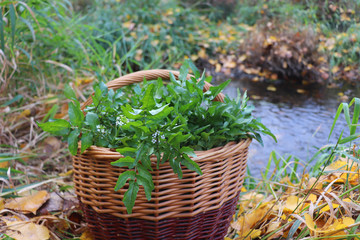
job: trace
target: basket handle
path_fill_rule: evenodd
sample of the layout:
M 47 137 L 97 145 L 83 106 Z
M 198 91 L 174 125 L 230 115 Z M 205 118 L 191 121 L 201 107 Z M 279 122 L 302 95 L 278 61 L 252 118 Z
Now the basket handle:
M 132 73 L 123 76 L 118 78 L 111 81 L 106 84 L 107 85 L 109 89 L 113 89 L 114 91 L 124 86 L 130 85 L 130 84 L 142 82 L 144 79 L 149 80 L 155 80 L 159 78 L 163 79 L 164 80 L 170 80 L 170 72 L 174 75 L 177 80 L 179 76 L 179 71 L 165 70 L 159 69 L 155 69 L 153 70 L 145 70 Z M 84 110 L 86 106 L 91 105 L 92 101 L 91 95 L 83 104 L 81 108 L 83 110 Z M 223 102 L 224 100 L 224 95 L 220 92 L 215 98 L 214 100 Z M 204 92 L 209 90 L 209 88 L 213 85 L 209 84 L 211 83 L 205 82 L 204 88 L 203 90 Z M 188 74 L 187 78 L 189 79 L 193 75 Z

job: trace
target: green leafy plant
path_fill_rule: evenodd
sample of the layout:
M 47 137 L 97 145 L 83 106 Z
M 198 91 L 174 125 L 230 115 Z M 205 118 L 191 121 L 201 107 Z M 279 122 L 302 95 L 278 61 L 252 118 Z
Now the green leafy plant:
M 203 89 L 206 80 L 212 80 L 203 75 L 190 63 L 186 63 L 181 68 L 178 81 L 171 73 L 170 78 L 171 82 L 165 85 L 161 79 L 149 82 L 145 80 L 141 85 L 137 84 L 130 88 L 121 89 L 114 91 L 101 82 L 94 88 L 93 103 L 85 108 L 85 117 L 82 111 L 74 93 L 70 87 L 66 87 L 65 92 L 66 97 L 71 99 L 68 112 L 70 121 L 59 119 L 37 124 L 44 130 L 56 135 L 63 136 L 69 142 L 69 151 L 74 155 L 78 153 L 78 141 L 81 141 L 80 153 L 84 152 L 87 148 L 93 145 L 115 149 L 125 157 L 110 164 L 120 167 L 129 167 L 128 171 L 123 172 L 119 177 L 115 187 L 116 191 L 122 188 L 129 180 L 129 186 L 124 196 L 123 202 L 131 214 L 140 185 L 144 187 L 147 199 L 151 200 L 151 193 L 154 188 L 151 172 L 152 168 L 150 157 L 154 154 L 157 158 L 157 168 L 161 164 L 168 162 L 178 177 L 182 179 L 182 172 L 181 165 L 202 175 L 201 169 L 191 157 L 196 157 L 194 150 L 205 150 L 224 145 L 231 141 L 239 141 L 246 138 L 254 138 L 262 144 L 261 133 L 275 137 L 260 121 L 250 116 L 253 108 L 247 105 L 247 98 L 246 94 L 233 100 L 228 97 L 222 102 L 212 100 L 228 85 L 229 80 L 217 86 L 213 86 L 204 94 Z M 186 80 L 190 65 L 196 77 Z

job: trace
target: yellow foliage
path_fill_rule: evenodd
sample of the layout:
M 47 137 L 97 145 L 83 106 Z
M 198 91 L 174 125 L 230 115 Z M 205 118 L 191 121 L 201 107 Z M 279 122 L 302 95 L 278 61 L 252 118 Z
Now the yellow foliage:
M 358 164 L 350 159 L 344 158 L 339 158 L 339 159 L 331 164 L 325 168 L 325 171 L 330 172 L 330 174 L 325 181 L 330 182 L 334 181 L 337 183 L 344 183 L 348 182 L 353 185 L 355 185 L 359 184 L 359 168 Z
M 328 223 L 323 226 L 317 226 L 315 222 L 311 216 L 307 213 L 304 214 L 306 226 L 310 229 L 310 232 L 311 236 L 315 237 L 336 236 L 346 235 L 347 234 L 343 230 L 349 226 L 355 223 L 355 220 L 349 217 L 345 217 L 341 219 L 335 219 L 333 223 L 328 224 Z M 339 239 L 337 238 L 328 238 L 331 239 Z
M 12 199 L 8 202 L 5 203 L 5 208 L 23 212 L 27 213 L 32 212 L 30 213 L 36 214 L 37 210 L 49 199 L 49 195 L 47 191 L 40 191 L 36 193 L 35 194 L 23 197 Z
M 237 220 L 236 222 L 232 222 L 231 225 L 235 230 L 237 230 L 238 234 L 243 237 L 247 236 L 248 232 L 249 234 L 257 224 L 267 220 L 266 219 L 270 216 L 266 214 L 270 208 L 269 204 L 262 204 L 261 206 L 256 209 L 252 212 L 244 216 L 240 216 Z M 251 237 L 254 233 L 258 234 L 258 232 L 254 231 L 251 234 Z
M 198 56 L 203 59 L 207 59 L 207 56 L 205 48 L 200 48 L 202 49 L 198 52 Z
M 94 240 L 94 238 L 90 231 L 88 230 L 87 230 L 83 233 L 82 234 L 80 237 L 80 240 Z
M 301 206 L 298 205 L 301 203 L 302 199 L 298 199 L 300 198 L 296 196 L 289 196 L 286 201 L 285 207 L 284 207 L 283 211 L 288 213 L 297 212 L 299 211 Z
M 4 220 L 8 227 L 6 233 L 8 236 L 13 238 L 17 240 L 46 240 L 50 238 L 50 233 L 48 229 L 45 226 L 37 224 L 31 222 L 21 221 L 8 221 Z

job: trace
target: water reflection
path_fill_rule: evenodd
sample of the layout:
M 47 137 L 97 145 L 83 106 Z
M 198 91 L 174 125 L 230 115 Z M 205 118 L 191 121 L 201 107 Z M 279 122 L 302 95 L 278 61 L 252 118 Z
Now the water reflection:
M 249 104 L 255 105 L 254 116 L 261 119 L 264 124 L 276 135 L 279 143 L 275 143 L 272 138 L 266 136 L 263 138 L 264 142 L 264 147 L 255 141 L 251 145 L 248 164 L 252 174 L 258 177 L 265 168 L 272 149 L 282 155 L 291 154 L 296 156 L 305 162 L 310 159 L 319 147 L 328 144 L 328 137 L 335 113 L 340 102 L 338 94 L 342 89 L 315 88 L 302 89 L 299 91 L 295 86 L 275 86 L 276 91 L 267 91 L 268 84 L 260 83 L 253 83 L 248 80 L 233 80 L 224 92 L 231 97 L 236 97 L 237 93 L 236 89 L 238 88 L 242 91 L 247 90 L 249 96 L 255 96 L 259 100 L 250 100 Z M 334 136 L 330 139 L 330 143 L 334 143 L 345 124 L 337 124 Z M 346 94 L 355 95 L 354 91 Z

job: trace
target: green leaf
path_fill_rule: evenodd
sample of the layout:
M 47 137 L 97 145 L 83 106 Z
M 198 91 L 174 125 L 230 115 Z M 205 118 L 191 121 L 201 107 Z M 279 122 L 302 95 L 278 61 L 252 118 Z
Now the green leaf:
M 3 107 L 8 106 L 14 103 L 23 99 L 23 96 L 19 94 L 15 96 L 15 97 L 1 105 L 0 106 Z M 0 20 L 1 18 L 1 7 L 0 9 Z M 1 20 L 0 22 L 1 24 Z
M 203 174 L 198 164 L 187 156 L 188 155 L 183 155 L 183 157 L 181 161 L 181 165 L 182 164 L 188 168 L 188 169 L 196 172 L 200 175 L 202 175 Z
M 82 153 L 91 146 L 93 145 L 93 133 L 91 132 L 84 132 L 82 133 L 81 142 L 81 153 Z
M 56 120 L 43 123 L 38 123 L 38 126 L 43 130 L 52 134 L 56 136 L 64 136 L 68 135 L 71 127 L 70 123 L 65 120 L 61 119 L 56 119 Z
M 154 84 L 149 84 L 146 89 L 145 94 L 142 100 L 141 99 L 142 105 L 141 109 L 152 109 L 156 104 L 154 97 Z
M 145 178 L 140 175 L 136 175 L 136 177 L 138 184 L 143 186 L 144 188 L 146 197 L 149 202 L 151 199 L 151 192 L 152 192 L 154 188 L 153 187 L 148 180 L 148 179 Z
M 125 156 L 131 154 L 135 153 L 137 150 L 137 148 L 129 147 L 122 147 L 124 148 L 120 148 L 116 149 L 116 151 Z
M 183 142 L 184 142 L 192 136 L 189 134 L 184 135 L 180 132 L 178 132 L 176 133 L 171 135 L 169 138 L 168 142 L 172 144 L 177 145 Z
M 151 114 L 154 116 L 149 116 L 149 119 L 159 120 L 165 118 L 172 112 L 173 108 L 174 107 L 170 107 L 166 105 L 165 105 L 162 110 L 163 111 L 158 111 L 159 109 L 154 110 L 150 111 L 150 115 Z
M 342 144 L 346 143 L 351 142 L 359 138 L 360 138 L 360 133 L 356 133 L 354 134 L 349 136 L 341 139 L 339 142 L 339 144 Z
M 126 157 L 121 158 L 118 160 L 114 162 L 111 162 L 112 167 L 113 166 L 122 167 L 127 167 L 132 168 L 135 161 L 135 159 L 129 156 L 124 156 Z
M 98 105 L 100 102 L 102 98 L 101 94 L 102 95 L 100 88 L 97 85 L 94 89 L 94 95 L 92 96 L 93 102 L 95 106 L 99 106 Z
M 126 106 L 128 106 L 132 107 L 128 104 L 125 106 L 122 105 L 121 108 L 125 116 L 130 119 L 138 119 L 142 117 L 140 114 L 141 112 L 136 113 L 132 112 L 130 112 Z
M 154 188 L 154 184 L 153 182 L 151 173 L 143 166 L 140 164 L 138 164 L 137 167 L 138 171 L 140 175 L 148 180 L 151 185 L 152 190 Z
M 14 47 L 15 40 L 16 24 L 16 16 L 15 9 L 13 4 L 10 4 L 9 7 L 10 18 L 11 30 L 11 45 L 13 49 Z M 2 22 L 2 19 L 1 20 Z
M 170 165 L 173 170 L 175 174 L 178 174 L 178 178 L 181 179 L 182 179 L 182 170 L 180 165 L 180 161 L 178 161 L 178 160 L 174 158 L 170 158 L 169 161 Z
M 76 155 L 77 154 L 78 146 L 78 139 L 79 133 L 78 129 L 75 129 L 69 134 L 68 139 L 68 146 L 69 150 L 72 155 Z
M 205 96 L 209 96 L 210 101 L 211 100 L 215 98 L 231 81 L 232 80 L 226 80 L 228 81 L 224 82 L 218 86 L 214 86 L 210 87 L 209 92 L 208 90 L 205 94 Z
M 193 62 L 189 59 L 186 61 L 188 65 L 191 69 L 196 79 L 200 78 L 201 74 L 200 72 Z
M 3 16 L 2 14 L 3 8 L 4 7 L 0 7 L 0 43 L 1 49 L 4 53 L 5 51 L 5 47 L 4 32 Z
M 41 122 L 42 123 L 46 122 L 47 120 L 53 118 L 58 110 L 59 109 L 59 105 L 56 104 L 52 106 L 52 107 L 47 113 L 44 117 Z
M 169 104 L 167 104 L 159 108 L 152 110 L 151 110 L 148 112 L 152 115 L 155 115 L 161 112 L 167 107 L 168 107 Z
M 85 119 L 87 124 L 89 124 L 92 129 L 92 130 L 96 130 L 96 126 L 100 124 L 100 122 L 99 118 L 97 114 L 92 112 L 87 112 L 86 115 Z
M 123 187 L 126 183 L 128 180 L 129 179 L 133 180 L 135 179 L 135 175 L 136 175 L 134 171 L 126 171 L 119 175 L 115 188 L 113 189 L 116 191 L 117 191 Z
M 343 107 L 343 103 L 341 104 L 340 104 L 334 118 L 333 124 L 332 124 L 330 132 L 328 137 L 328 141 L 329 141 L 333 131 L 336 123 L 342 111 Z
M 355 102 L 353 115 L 352 122 L 352 126 L 350 128 L 350 135 L 351 135 L 355 134 L 357 126 L 358 120 L 359 122 L 360 108 L 360 99 L 358 98 L 354 98 L 351 103 L 354 101 Z
M 99 85 L 99 87 L 101 91 L 102 96 L 104 96 L 108 93 L 108 89 L 107 85 L 103 82 L 100 82 Z
M 69 84 L 66 84 L 64 90 L 65 97 L 71 100 L 76 100 L 76 95 L 74 91 L 70 86 Z
M 81 127 L 83 123 L 84 119 L 84 116 L 80 108 L 81 107 L 75 106 L 73 102 L 69 102 L 69 107 L 68 112 L 70 121 L 73 126 Z
M 182 81 L 187 81 L 186 78 L 187 80 L 187 76 L 189 72 L 189 63 L 187 62 L 185 62 L 180 68 L 179 80 Z M 195 71 L 196 73 L 196 70 Z
M 137 194 L 139 190 L 139 185 L 134 180 L 130 180 L 129 184 L 129 188 L 128 189 L 125 193 L 124 196 L 123 201 L 127 209 L 127 213 L 130 214 L 132 213 L 133 206 L 135 205 L 135 202 Z
M 189 156 L 193 157 L 197 157 L 193 149 L 189 147 L 183 147 L 180 149 L 180 153 L 184 153 Z

